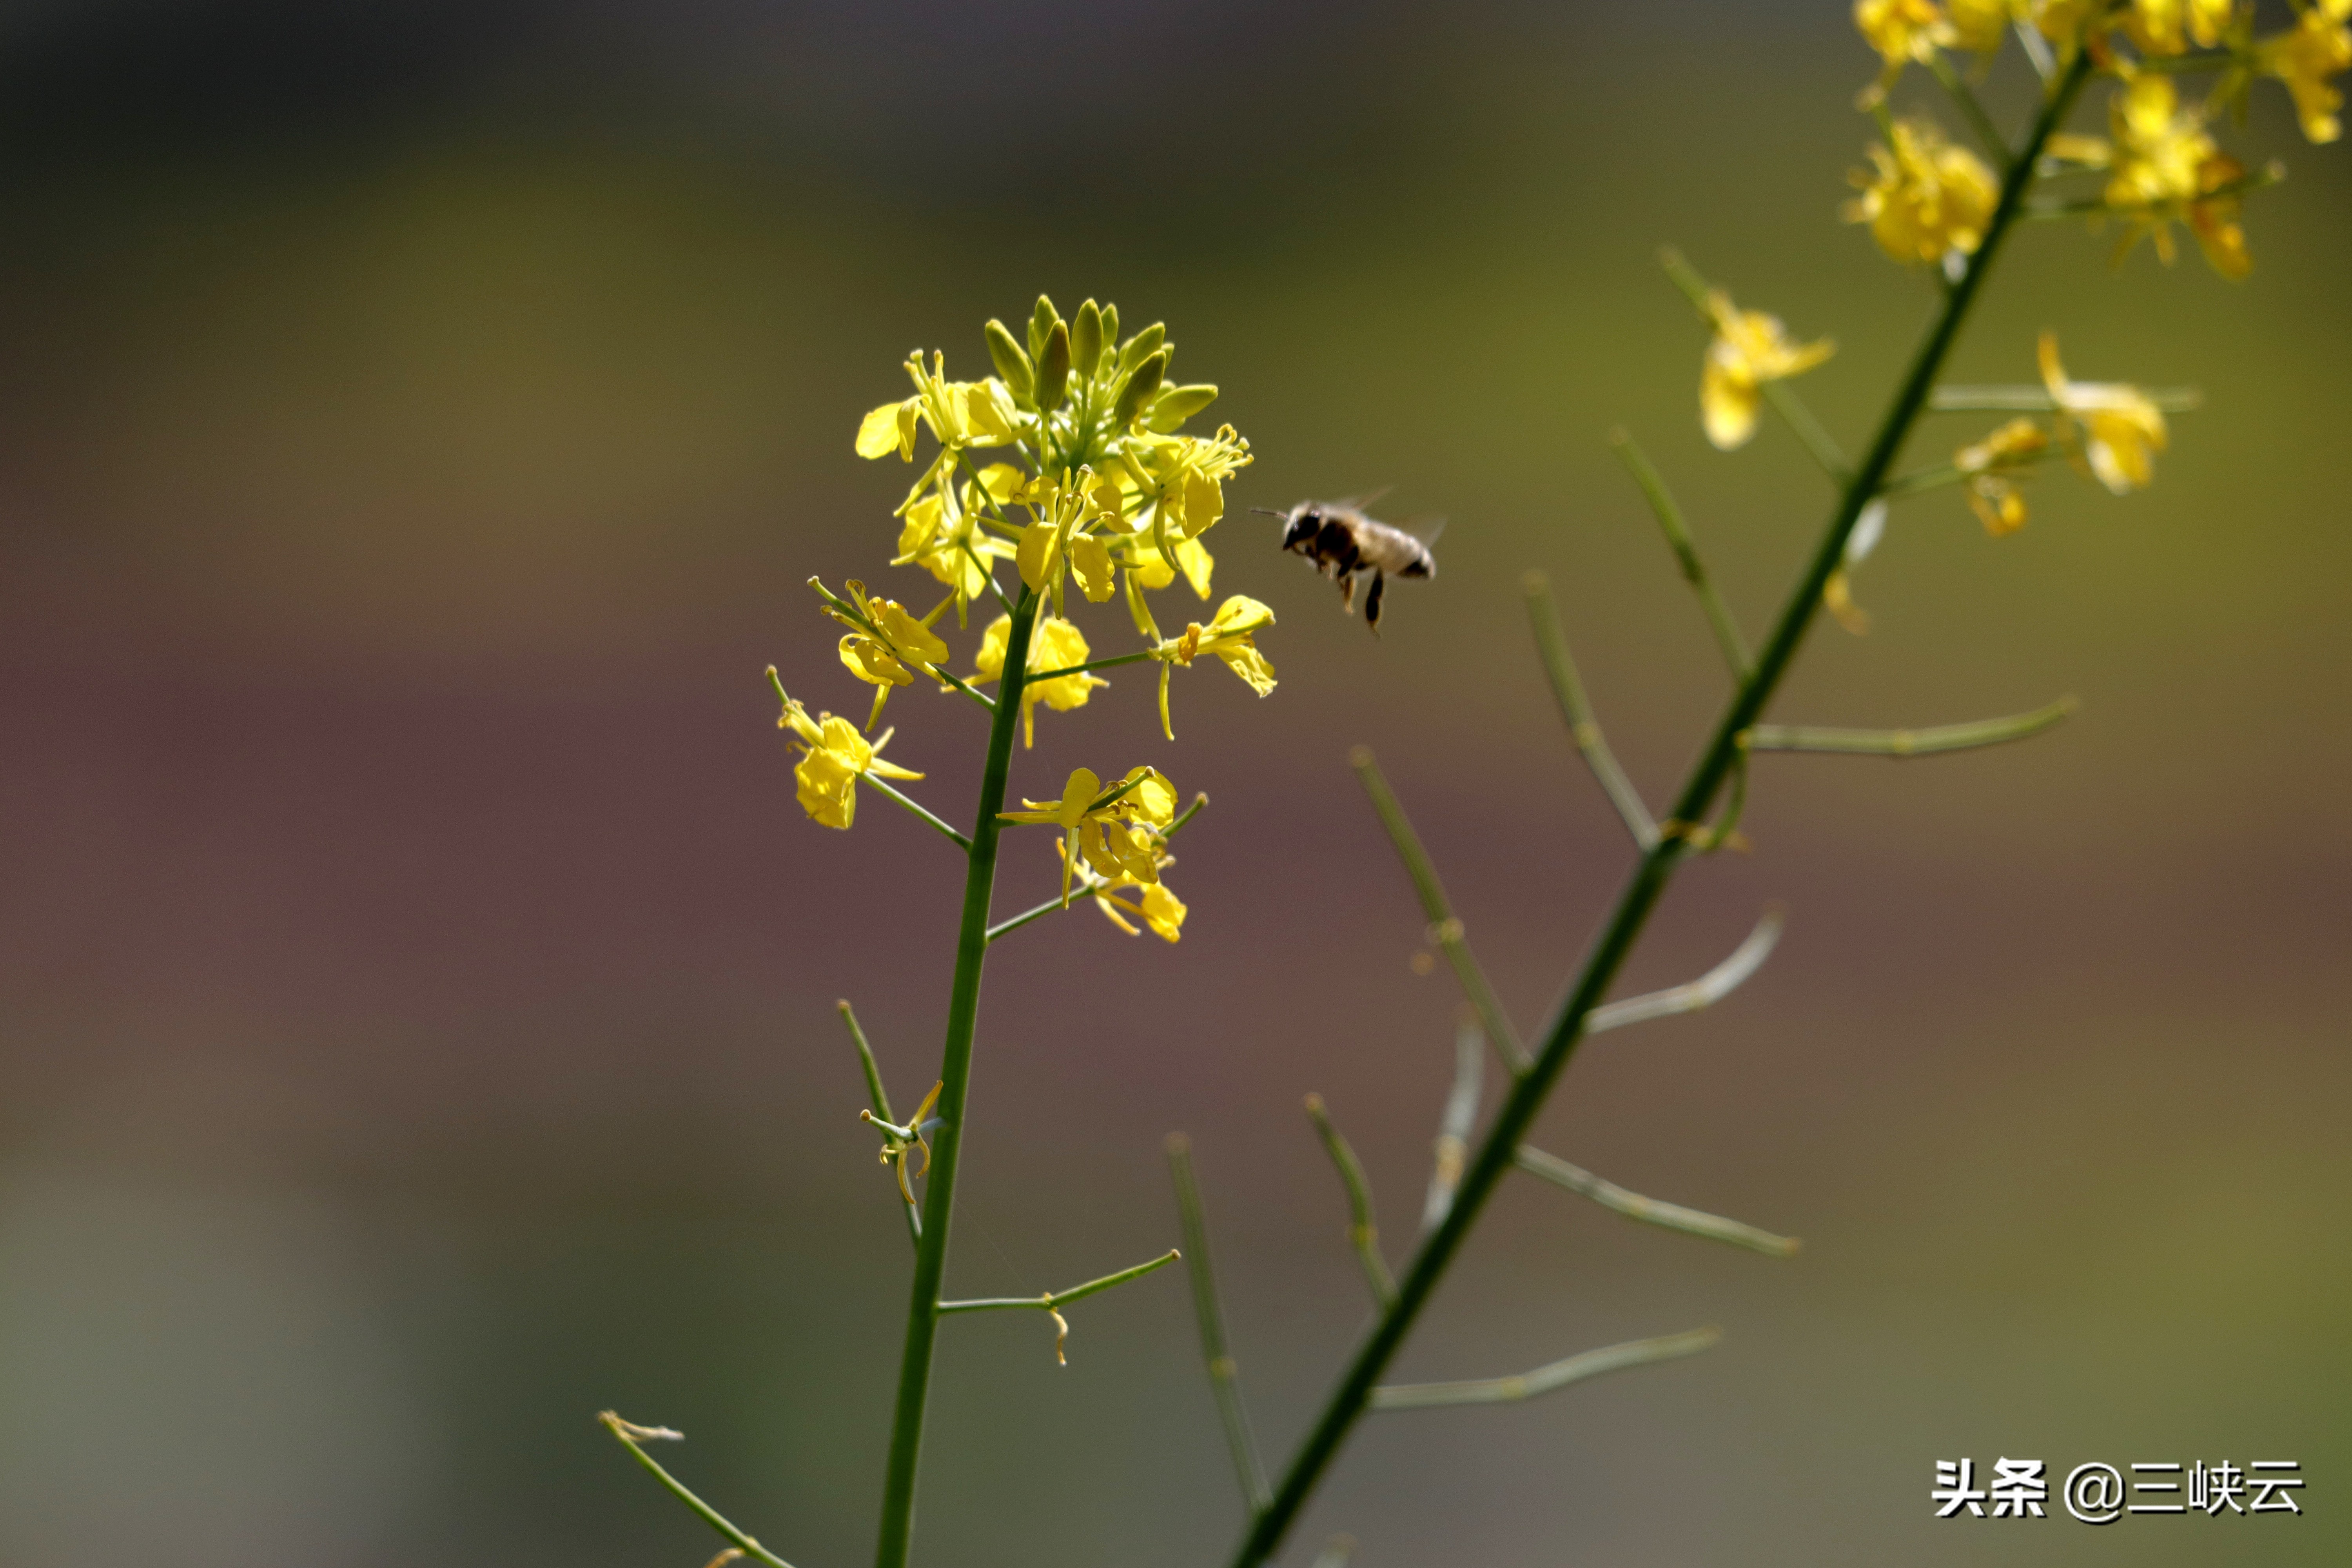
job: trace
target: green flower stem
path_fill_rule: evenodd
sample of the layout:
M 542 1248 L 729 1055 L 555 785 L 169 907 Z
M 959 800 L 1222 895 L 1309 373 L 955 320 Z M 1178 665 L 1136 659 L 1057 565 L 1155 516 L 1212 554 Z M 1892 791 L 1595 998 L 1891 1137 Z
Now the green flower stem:
M 1397 1409 L 1519 1402 L 1602 1373 L 1697 1353 L 1720 1342 L 1720 1331 L 1709 1327 L 1675 1335 L 1633 1342 L 1589 1351 L 1525 1373 L 1495 1379 L 1386 1386 L 1373 1390 L 1372 1408 Z
M 1952 99 L 1987 153 L 1991 157 L 1996 173 L 2006 170 L 2013 155 L 1999 128 L 1993 122 L 1972 89 L 1955 68 L 1948 56 L 1939 50 L 1931 52 L 1927 62 L 1931 72 Z
M 951 688 L 961 691 L 986 709 L 994 709 L 994 700 L 950 671 L 932 666 L 929 671 Z
M 2109 204 L 2102 195 L 2084 197 L 2044 200 L 2027 204 L 2021 216 L 2029 219 L 2048 220 L 2091 216 L 2140 217 L 2155 220 L 2182 216 L 2182 204 L 2177 201 L 2145 204 Z M 2275 161 L 2260 169 L 2192 197 L 2192 204 L 2239 197 L 2282 182 L 2287 174 L 2284 164 Z
M 992 563 L 982 561 L 968 539 L 958 541 L 959 547 L 971 563 L 983 575 L 987 586 L 992 595 L 1009 614 L 1013 607 L 1013 602 L 996 580 Z
M 2142 55 L 2134 61 L 2134 69 L 2157 74 L 2195 74 L 2227 70 L 2241 63 L 2241 57 L 2224 50 L 2204 53 L 2186 53 L 2175 56 L 2158 56 Z
M 1379 1247 L 1374 1208 L 1368 1178 L 1358 1157 L 1331 1121 L 1321 1096 L 1311 1093 L 1305 1098 L 1304 1107 L 1342 1183 L 1351 1215 L 1346 1236 L 1357 1255 L 1376 1305 L 1386 1309 L 1395 1299 L 1395 1280 Z
M 1424 1233 L 1439 1224 L 1451 1205 L 1463 1172 L 1470 1136 L 1480 1107 L 1486 1044 L 1474 1012 L 1466 1010 L 1456 1028 L 1456 1068 L 1433 1148 L 1433 1170 L 1425 1198 L 1422 1226 Z
M 992 943 L 1003 936 L 1051 913 L 1058 912 L 1071 906 L 1057 896 L 990 928 L 985 939 Z M 1083 890 L 1074 888 L 1074 896 L 1084 896 Z
M 1171 839 L 1188 825 L 1210 802 L 1205 792 L 1197 792 L 1193 800 L 1159 836 L 1163 844 Z
M 2077 710 L 2076 700 L 2067 697 L 2031 712 L 1998 719 L 1919 729 L 1865 730 L 1808 726 L 1756 725 L 1745 742 L 1751 751 L 1801 752 L 1887 756 L 1898 759 L 1996 745 L 2026 738 L 2057 724 Z
M 599 1417 L 635 1458 L 663 1485 L 736 1549 L 772 1568 L 792 1567 L 723 1517 L 643 1451 L 640 1435 L 675 1439 L 679 1434 L 634 1426 L 608 1410 Z
M 968 854 L 972 850 L 972 840 L 869 771 L 860 775 L 860 782 L 889 799 L 954 842 Z
M 1079 665 L 1034 673 L 1028 677 L 1028 682 L 1034 685 L 1046 680 L 1090 672 L 1097 669 L 1136 663 L 1152 658 L 1156 650 L 1141 650 L 1136 652 L 1092 660 Z
M 910 1551 L 919 1466 L 939 1317 L 939 1306 L 963 1138 L 979 996 L 987 948 L 987 935 L 1010 762 L 1020 718 L 1023 675 L 1040 601 L 1025 591 L 1012 611 L 1003 680 L 992 721 L 972 834 L 968 842 L 968 865 L 940 1079 L 939 1119 L 923 1198 L 920 1238 L 909 1288 L 909 1306 L 892 1424 L 876 1568 L 905 1568 Z
M 1612 430 L 1609 440 L 1643 493 L 1666 538 L 1684 577 L 1698 597 L 1735 680 L 1745 680 L 1752 669 L 1753 657 L 1734 616 L 1707 574 L 1688 529 L 1684 514 L 1649 458 L 1626 428 Z
M 1505 1175 L 1580 1039 L 1584 1018 L 1600 1004 L 1670 879 L 1685 847 L 1664 839 L 1643 856 L 1547 1031 L 1537 1061 L 1511 1087 L 1474 1156 L 1447 1218 L 1425 1237 L 1400 1282 L 1397 1301 L 1379 1318 L 1303 1441 L 1268 1506 L 1256 1516 L 1232 1559 L 1236 1568 L 1251 1568 L 1273 1556 L 1369 1403 L 1375 1387 Z M 1744 752 L 1739 738 L 1755 726 L 1794 660 L 1859 517 L 1891 470 L 2000 249 L 2020 212 L 2042 150 L 2075 101 L 2094 68 L 2090 50 L 2081 50 L 2053 86 L 2017 159 L 2007 172 L 1982 243 L 1958 280 L 1945 292 L 1941 310 L 1896 390 L 1862 462 L 1847 483 L 1811 563 L 1796 581 L 1750 677 L 1727 705 L 1675 805 L 1675 820 L 1701 822 Z
M 1614 1002 L 1595 1008 L 1585 1017 L 1584 1032 L 1587 1037 L 1653 1019 L 1701 1010 L 1718 1002 L 1753 975 L 1761 966 L 1778 941 L 1786 918 L 1779 909 L 1770 909 L 1761 917 L 1749 934 L 1730 955 L 1693 982 Z
M 1166 1151 L 1178 1204 L 1184 1252 L 1205 1365 L 1245 1507 L 1254 1520 L 1267 1504 L 1269 1490 L 1239 1386 L 1237 1363 L 1230 1350 L 1212 1263 L 1204 1207 L 1192 1163 L 1189 1139 L 1177 1132 L 1166 1140 Z
M 1034 674 L 1029 679 L 1032 684 L 1046 680 L 1160 658 L 1161 650 L 1154 648 L 1097 659 L 1079 665 Z M 1270 618 L 1237 628 L 1222 636 L 1247 636 L 1274 625 Z
M 1785 380 L 1774 379 L 1761 382 L 1759 390 L 1833 483 L 1843 486 L 1851 480 L 1852 464 L 1840 446 Z
M 1143 1277 L 1181 1258 L 1181 1249 L 1172 1249 L 1146 1262 L 1059 1292 L 1045 1292 L 1036 1297 L 979 1299 L 939 1302 L 939 1310 L 941 1314 L 1001 1310 L 1052 1310 Z
M 1929 401 L 1928 413 L 1994 412 L 2054 412 L 2058 405 L 2046 389 L 2038 385 L 1941 385 L 1934 389 Z M 2144 395 L 2165 413 L 2189 412 L 2202 406 L 2202 392 L 2193 387 L 2140 389 Z M 1891 493 L 1901 481 L 1891 481 L 1882 493 Z
M 845 999 L 837 1002 L 837 1009 L 858 1054 L 868 1089 L 871 1114 L 882 1123 L 892 1124 L 896 1121 L 876 1058 L 849 1002 Z M 919 1216 L 912 1206 L 902 1202 L 898 1205 L 904 1211 L 911 1240 L 919 1247 L 921 1231 Z
M 1428 937 L 1445 955 L 1491 1043 L 1515 1076 L 1526 1072 L 1529 1061 L 1517 1032 L 1467 944 L 1463 922 L 1455 917 L 1430 859 L 1367 747 L 1355 747 L 1349 758 L 1414 887 L 1428 921 Z
M 2047 42 L 2032 18 L 2021 15 L 2014 19 L 2011 28 L 2030 65 L 2046 90 L 2057 73 L 2057 61 Z
M 1596 721 L 1560 628 L 1547 577 L 1532 571 L 1522 578 L 1533 632 L 1550 687 L 1574 743 L 1640 848 L 1646 853 L 1659 842 L 1659 829 L 1637 791 L 1616 761 Z
M 1774 1256 L 1791 1256 L 1801 1248 L 1799 1239 L 1780 1237 L 1751 1226 L 1633 1193 L 1530 1145 L 1522 1144 L 1516 1156 L 1519 1168 L 1576 1193 L 1632 1220 Z

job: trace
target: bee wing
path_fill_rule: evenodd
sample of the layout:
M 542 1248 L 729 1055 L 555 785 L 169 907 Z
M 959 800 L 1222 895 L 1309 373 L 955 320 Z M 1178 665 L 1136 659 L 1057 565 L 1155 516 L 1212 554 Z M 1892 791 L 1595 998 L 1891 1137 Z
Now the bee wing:
M 1433 546 L 1444 531 L 1449 520 L 1446 516 L 1440 514 L 1417 517 L 1399 526 L 1425 546 Z
M 1330 507 L 1361 512 L 1376 503 L 1395 489 L 1393 483 L 1381 487 L 1366 495 L 1342 498 L 1324 504 Z

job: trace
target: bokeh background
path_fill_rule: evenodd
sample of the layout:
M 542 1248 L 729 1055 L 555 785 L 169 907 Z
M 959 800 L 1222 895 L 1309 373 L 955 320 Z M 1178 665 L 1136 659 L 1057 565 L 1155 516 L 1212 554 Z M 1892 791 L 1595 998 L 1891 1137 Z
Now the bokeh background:
M 1234 487 L 1217 584 L 1273 604 L 1281 689 L 1261 704 L 1218 670 L 1179 675 L 1172 747 L 1138 677 L 1042 725 L 1024 783 L 1148 759 L 1216 802 L 1182 844 L 1183 943 L 1123 939 L 1086 910 L 1007 942 L 990 973 L 953 1288 L 975 1295 L 1064 1287 L 1171 1243 L 1162 1135 L 1192 1134 L 1262 1443 L 1286 1452 L 1366 1318 L 1335 1185 L 1297 1107 L 1319 1089 L 1367 1159 L 1401 1257 L 1451 1061 L 1451 984 L 1412 973 L 1419 920 L 1342 757 L 1371 743 L 1416 816 L 1510 1005 L 1533 1027 L 1625 870 L 1629 852 L 1551 714 L 1519 615 L 1517 574 L 1549 570 L 1601 711 L 1633 773 L 1662 799 L 1723 696 L 1705 628 L 1601 436 L 1622 419 L 1648 441 L 1752 630 L 1821 526 L 1826 487 L 1780 430 L 1727 458 L 1696 433 L 1697 324 L 1652 260 L 1660 240 L 1842 351 L 1802 390 L 1856 443 L 1925 315 L 1928 291 L 1835 220 L 1873 64 L 1837 5 L 952 5 L 81 0 L 7 8 L 0 62 L 0 1558 L 13 1564 L 698 1564 L 716 1545 L 593 1426 L 599 1407 L 687 1430 L 679 1471 L 802 1568 L 869 1552 L 907 1256 L 833 999 L 857 999 L 900 1097 L 932 1076 L 957 880 L 936 840 L 873 801 L 849 836 L 803 820 L 761 667 L 833 707 L 859 704 L 802 581 L 879 576 L 904 470 L 855 459 L 849 437 L 917 343 L 976 374 L 982 319 L 1095 293 L 1172 333 L 1262 456 Z M 1501 1373 L 1618 1338 L 1720 1323 L 1718 1352 L 1505 1410 L 1396 1415 L 1362 1427 L 1293 1549 L 1349 1531 L 1366 1564 L 2323 1563 L 2352 1549 L 2347 934 L 2347 301 L 2352 153 L 2304 147 L 2269 86 L 2235 146 L 2294 163 L 2249 222 L 2261 270 L 2242 287 L 2053 225 L 2021 234 L 1958 356 L 1957 379 L 2030 381 L 2035 331 L 2059 326 L 2075 374 L 2203 387 L 2149 493 L 2118 500 L 2060 471 L 2033 484 L 2032 525 L 1995 542 L 1948 494 L 1904 507 L 1858 586 L 1875 629 L 1817 632 L 1779 713 L 1818 722 L 1924 724 L 2083 698 L 2078 718 L 2030 745 L 1929 762 L 1767 759 L 1748 816 L 1755 851 L 1687 871 L 1626 984 L 1687 978 L 1783 900 L 1790 927 L 1770 967 L 1721 1009 L 1597 1041 L 1567 1079 L 1541 1142 L 1631 1186 L 1806 1237 L 1786 1263 L 1641 1229 L 1533 1183 L 1508 1187 L 1404 1359 L 1407 1377 Z M 1067 1370 L 1025 1316 L 948 1324 L 919 1543 L 929 1563 L 1211 1562 L 1239 1522 L 1180 1279 L 1167 1274 L 1077 1309 Z M 1935 1459 L 2301 1460 L 2306 1518 L 1933 1522 Z M 1439 581 L 1399 586 L 1378 642 L 1244 508 L 1391 484 L 1396 511 L 1450 513 Z M 975 714 L 907 693 L 895 750 L 951 816 L 973 786 Z M 1043 841 L 1015 843 L 1007 903 L 1049 887 Z M 1984 422 L 1944 420 L 1915 449 L 1930 459 Z

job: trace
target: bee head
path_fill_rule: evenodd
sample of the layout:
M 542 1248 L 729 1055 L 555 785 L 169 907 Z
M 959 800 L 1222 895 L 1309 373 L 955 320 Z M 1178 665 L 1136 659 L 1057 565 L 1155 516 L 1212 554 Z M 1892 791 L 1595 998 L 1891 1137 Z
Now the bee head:
M 1267 515 L 1276 516 L 1284 521 L 1282 548 L 1292 551 L 1314 540 L 1321 529 L 1323 519 L 1320 504 L 1313 501 L 1304 501 L 1286 511 L 1266 511 Z

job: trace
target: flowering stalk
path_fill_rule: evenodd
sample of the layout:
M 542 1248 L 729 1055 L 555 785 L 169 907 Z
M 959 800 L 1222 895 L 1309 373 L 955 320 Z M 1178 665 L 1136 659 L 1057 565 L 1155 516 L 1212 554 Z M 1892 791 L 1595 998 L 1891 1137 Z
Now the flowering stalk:
M 907 1562 L 911 1541 L 915 1492 L 961 1144 L 981 984 L 988 944 L 989 919 L 1014 734 L 1019 724 L 1029 647 L 1041 595 L 1025 589 L 1013 608 L 1002 682 L 992 720 L 970 846 L 937 1107 L 940 1119 L 926 1185 L 892 1426 L 877 1558 L 877 1568 L 898 1568 Z
M 1680 835 L 1648 845 L 1525 1072 L 1518 1075 L 1469 1162 L 1446 1216 L 1423 1241 L 1399 1283 L 1394 1301 L 1379 1315 L 1264 1509 L 1257 1511 L 1232 1560 L 1235 1568 L 1249 1568 L 1272 1557 L 1372 1398 L 1376 1386 L 1497 1186 L 1517 1163 L 1521 1143 L 1586 1031 L 1587 1016 L 1599 1006 L 1688 847 Z M 1740 738 L 1754 726 L 1790 666 L 1863 514 L 1877 497 L 1933 386 L 2005 236 L 2018 219 L 2042 153 L 2094 71 L 2093 51 L 2081 49 L 2053 83 L 2023 146 L 2009 163 L 1979 242 L 1945 294 L 1943 306 L 1880 422 L 1875 437 L 1845 483 L 1822 540 L 1676 798 L 1669 821 L 1703 823 L 1745 752 Z

